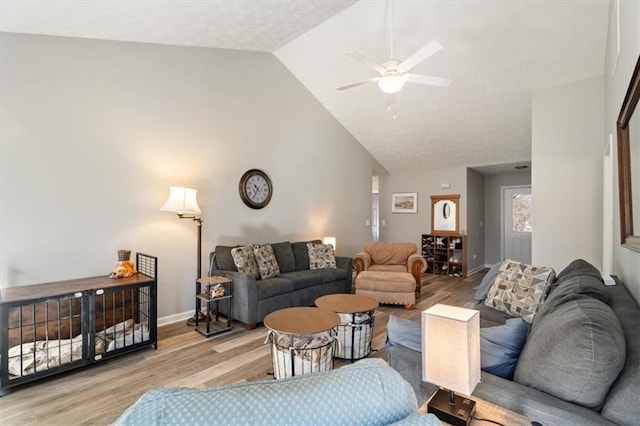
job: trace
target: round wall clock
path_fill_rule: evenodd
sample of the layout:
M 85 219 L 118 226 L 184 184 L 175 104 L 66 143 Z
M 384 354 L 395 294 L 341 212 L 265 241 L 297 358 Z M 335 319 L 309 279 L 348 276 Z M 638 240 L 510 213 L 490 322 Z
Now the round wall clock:
M 273 190 L 271 181 L 270 180 L 266 173 L 258 169 L 250 169 L 242 175 L 239 184 L 239 191 L 242 201 L 249 207 L 255 209 L 260 209 L 265 207 L 271 200 Z

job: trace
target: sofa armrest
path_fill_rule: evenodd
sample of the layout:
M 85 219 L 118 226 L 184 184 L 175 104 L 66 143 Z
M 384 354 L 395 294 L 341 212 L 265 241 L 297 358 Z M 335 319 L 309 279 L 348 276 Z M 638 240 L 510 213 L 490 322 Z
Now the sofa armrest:
M 372 262 L 371 257 L 368 253 L 364 252 L 360 252 L 353 256 L 353 263 L 355 267 L 356 271 L 356 275 L 363 271 L 367 270 L 371 265 Z
M 346 270 L 347 276 L 348 287 L 345 291 L 351 292 L 352 284 L 353 259 L 349 257 L 343 256 L 336 256 L 336 265 L 338 269 Z
M 416 288 L 415 290 L 416 298 L 419 298 L 421 294 L 421 275 L 425 272 L 427 265 L 426 261 L 421 255 L 417 254 L 413 254 L 408 257 L 407 264 L 407 268 L 408 272 L 412 274 L 416 282 Z
M 257 321 L 258 291 L 256 279 L 247 275 L 236 271 L 220 270 L 215 270 L 212 275 L 219 276 L 224 276 L 231 279 L 232 308 L 231 317 L 246 324 L 255 324 Z

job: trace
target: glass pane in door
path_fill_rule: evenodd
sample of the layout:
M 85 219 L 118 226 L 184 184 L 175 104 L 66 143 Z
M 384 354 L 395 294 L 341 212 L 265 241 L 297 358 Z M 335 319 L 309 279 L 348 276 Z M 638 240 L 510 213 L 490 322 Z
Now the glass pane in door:
M 512 197 L 512 214 L 513 232 L 532 232 L 531 204 L 532 200 L 532 194 L 517 194 Z

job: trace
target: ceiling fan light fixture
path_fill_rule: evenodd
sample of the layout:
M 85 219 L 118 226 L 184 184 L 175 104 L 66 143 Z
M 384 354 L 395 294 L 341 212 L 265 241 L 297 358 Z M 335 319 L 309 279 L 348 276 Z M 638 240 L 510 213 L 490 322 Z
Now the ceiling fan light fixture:
M 378 81 L 378 85 L 382 92 L 389 94 L 393 94 L 399 92 L 405 84 L 405 78 L 398 74 L 396 75 L 387 75 L 383 77 Z

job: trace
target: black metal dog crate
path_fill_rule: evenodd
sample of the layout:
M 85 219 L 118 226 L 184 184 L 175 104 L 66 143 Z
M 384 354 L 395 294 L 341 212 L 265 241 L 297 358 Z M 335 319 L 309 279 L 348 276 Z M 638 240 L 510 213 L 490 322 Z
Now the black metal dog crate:
M 0 289 L 0 395 L 4 394 L 8 388 L 97 362 L 152 345 L 157 349 L 157 257 L 136 253 L 136 268 L 139 272 L 130 278 L 112 279 L 108 277 L 98 277 Z

